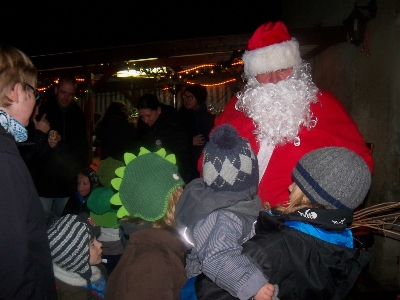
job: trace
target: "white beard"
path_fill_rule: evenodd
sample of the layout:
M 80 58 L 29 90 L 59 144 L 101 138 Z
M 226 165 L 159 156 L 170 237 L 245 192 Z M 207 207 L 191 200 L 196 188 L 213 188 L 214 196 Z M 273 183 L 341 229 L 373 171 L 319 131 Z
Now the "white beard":
M 258 142 L 264 141 L 269 145 L 274 146 L 291 142 L 299 142 L 298 134 L 302 125 L 309 129 L 315 126 L 317 121 L 312 115 L 310 108 L 310 104 L 318 101 L 317 95 L 319 90 L 311 80 L 310 67 L 306 62 L 300 66 L 293 69 L 292 75 L 276 84 L 271 83 L 261 84 L 253 77 L 247 78 L 247 82 L 243 90 L 237 93 L 238 100 L 236 104 L 236 109 L 244 112 L 245 115 L 253 120 L 256 128 L 253 133 L 257 135 Z

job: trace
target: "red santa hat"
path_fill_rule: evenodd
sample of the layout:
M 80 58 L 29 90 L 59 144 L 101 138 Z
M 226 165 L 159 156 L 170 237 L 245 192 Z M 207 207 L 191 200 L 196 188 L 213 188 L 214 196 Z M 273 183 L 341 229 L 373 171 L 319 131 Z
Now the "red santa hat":
M 247 49 L 242 57 L 244 64 L 244 73 L 248 76 L 254 76 L 258 74 L 262 74 L 282 69 L 286 69 L 292 67 L 300 65 L 302 62 L 299 49 L 299 45 L 295 38 L 291 38 L 286 27 L 283 22 L 278 21 L 276 22 L 268 22 L 261 25 L 249 40 Z

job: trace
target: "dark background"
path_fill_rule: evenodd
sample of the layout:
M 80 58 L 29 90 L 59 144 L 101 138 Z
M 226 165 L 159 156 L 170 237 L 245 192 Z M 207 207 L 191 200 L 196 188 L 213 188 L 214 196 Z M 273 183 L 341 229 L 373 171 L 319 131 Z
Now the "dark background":
M 238 2 L 234 1 L 146 1 L 142 2 L 134 1 L 108 1 L 106 5 L 101 2 L 83 1 L 77 3 L 73 1 L 43 2 L 25 2 L 0 3 L 0 10 L 3 16 L 0 21 L 0 35 L 1 43 L 15 46 L 30 56 L 85 50 L 160 41 L 194 38 L 253 33 L 258 26 L 269 20 L 280 20 L 282 16 L 282 0 L 246 1 Z

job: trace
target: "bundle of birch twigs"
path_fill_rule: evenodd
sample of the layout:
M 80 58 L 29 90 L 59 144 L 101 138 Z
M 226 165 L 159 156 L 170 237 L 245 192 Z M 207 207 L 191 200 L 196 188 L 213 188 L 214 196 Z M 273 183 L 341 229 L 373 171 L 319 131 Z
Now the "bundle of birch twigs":
M 359 229 L 364 228 L 368 229 L 372 231 L 379 231 L 384 234 L 390 233 L 395 235 L 400 236 L 400 202 L 386 202 L 367 207 L 362 209 L 354 212 L 352 224 L 348 227 L 351 229 Z

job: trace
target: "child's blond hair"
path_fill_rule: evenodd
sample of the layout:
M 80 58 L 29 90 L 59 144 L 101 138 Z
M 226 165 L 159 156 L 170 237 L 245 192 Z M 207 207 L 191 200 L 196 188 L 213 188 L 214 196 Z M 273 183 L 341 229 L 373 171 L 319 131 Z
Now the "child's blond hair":
M 137 225 L 141 225 L 145 223 L 151 223 L 153 228 L 163 228 L 174 227 L 175 225 L 175 221 L 174 214 L 176 205 L 183 191 L 182 185 L 178 187 L 178 188 L 173 191 L 169 197 L 167 209 L 165 214 L 162 218 L 155 221 L 151 222 L 146 221 L 139 217 L 134 217 L 128 216 L 121 219 L 123 220 Z
M 319 204 L 315 204 L 311 202 L 305 194 L 300 190 L 296 198 L 295 198 L 291 201 L 288 202 L 286 206 L 284 205 L 278 205 L 274 208 L 282 214 L 287 214 L 306 208 L 324 208 L 324 206 Z

